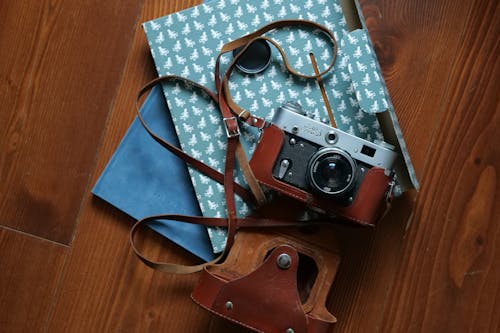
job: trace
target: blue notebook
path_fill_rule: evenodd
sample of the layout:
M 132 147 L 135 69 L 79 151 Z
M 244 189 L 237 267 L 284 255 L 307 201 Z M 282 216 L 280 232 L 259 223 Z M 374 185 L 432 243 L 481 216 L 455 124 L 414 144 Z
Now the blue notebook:
M 152 139 L 136 117 L 111 159 L 92 190 L 92 193 L 136 219 L 156 214 L 173 214 L 202 215 L 184 162 L 176 157 Z M 207 232 L 205 227 L 197 225 L 172 221 L 162 221 L 151 225 L 151 228 L 197 256 L 207 261 L 213 259 L 214 255 Z M 178 146 L 178 141 L 170 115 L 160 86 L 153 89 L 141 108 L 141 113 L 146 121 L 156 133 L 168 141 Z

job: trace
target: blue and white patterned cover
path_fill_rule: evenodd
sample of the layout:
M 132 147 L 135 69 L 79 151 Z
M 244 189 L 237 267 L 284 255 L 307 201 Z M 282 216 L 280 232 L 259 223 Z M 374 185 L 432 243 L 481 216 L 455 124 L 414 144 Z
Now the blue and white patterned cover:
M 244 0 L 223 0 L 208 3 L 144 23 L 143 24 L 159 76 L 173 74 L 183 76 L 215 90 L 213 75 L 216 56 L 223 45 L 275 20 L 288 19 L 307 19 L 321 24 L 333 31 L 338 43 L 338 56 L 334 68 L 323 79 L 338 128 L 368 140 L 383 139 L 375 113 L 388 110 L 390 102 L 374 53 L 365 30 L 348 32 L 344 15 L 338 1 L 317 0 L 295 1 L 271 0 L 256 1 Z M 298 101 L 310 115 L 319 120 L 327 117 L 322 97 L 315 81 L 297 78 L 286 72 L 279 52 L 273 48 L 271 65 L 261 74 L 247 76 L 235 70 L 231 78 L 230 87 L 234 100 L 242 107 L 257 115 L 271 119 L 277 107 L 289 100 Z M 226 140 L 219 110 L 200 93 L 180 84 L 166 85 L 164 90 L 182 149 L 222 172 L 224 163 Z M 266 34 L 281 44 L 294 68 L 304 73 L 313 73 L 308 53 L 313 52 L 316 56 L 320 69 L 326 68 L 332 55 L 330 42 L 324 35 L 312 30 L 290 27 L 273 31 Z M 224 200 L 223 186 L 208 178 L 193 168 L 188 168 L 203 216 L 222 217 L 226 215 Z M 242 125 L 242 143 L 249 157 L 254 152 L 259 133 L 254 129 Z M 221 252 L 225 243 L 225 230 L 218 228 L 209 228 L 208 232 L 215 252 Z M 249 213 L 249 207 L 237 196 L 237 212 L 242 216 Z M 223 72 L 231 60 L 231 54 L 226 54 L 221 61 Z M 238 183 L 245 185 L 242 173 L 238 169 L 234 176 Z

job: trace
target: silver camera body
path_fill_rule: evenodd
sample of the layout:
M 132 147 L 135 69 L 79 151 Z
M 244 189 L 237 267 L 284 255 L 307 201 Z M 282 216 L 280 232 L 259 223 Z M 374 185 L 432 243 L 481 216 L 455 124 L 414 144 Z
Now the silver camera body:
M 374 143 L 360 138 L 323 123 L 307 117 L 299 104 L 295 102 L 287 102 L 276 110 L 272 123 L 281 129 L 285 136 L 283 145 L 273 168 L 273 177 L 279 180 L 307 191 L 313 191 L 321 195 L 337 199 L 340 203 L 349 204 L 353 200 L 366 172 L 371 168 L 376 167 L 384 169 L 387 175 L 391 174 L 397 155 L 393 146 L 385 142 L 381 141 Z

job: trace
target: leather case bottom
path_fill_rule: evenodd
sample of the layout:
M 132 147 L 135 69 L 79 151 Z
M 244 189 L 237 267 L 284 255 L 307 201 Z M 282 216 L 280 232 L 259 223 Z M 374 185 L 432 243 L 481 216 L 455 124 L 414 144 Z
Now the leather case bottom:
M 325 307 L 326 299 L 335 276 L 340 260 L 333 234 L 323 230 L 312 235 L 308 233 L 307 237 L 296 230 L 283 233 L 246 231 L 239 231 L 234 245 L 224 263 L 207 267 L 202 273 L 200 279 L 191 296 L 196 303 L 215 314 L 258 332 L 274 333 L 293 332 L 326 333 L 337 320 Z

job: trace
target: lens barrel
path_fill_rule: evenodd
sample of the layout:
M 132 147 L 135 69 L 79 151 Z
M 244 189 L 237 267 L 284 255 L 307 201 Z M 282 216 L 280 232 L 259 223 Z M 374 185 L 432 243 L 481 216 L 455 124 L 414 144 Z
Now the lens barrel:
M 338 148 L 324 148 L 317 151 L 310 159 L 308 167 L 308 176 L 311 187 L 315 190 L 323 194 L 330 196 L 340 196 L 350 190 L 353 186 L 356 174 L 356 163 L 348 153 Z

